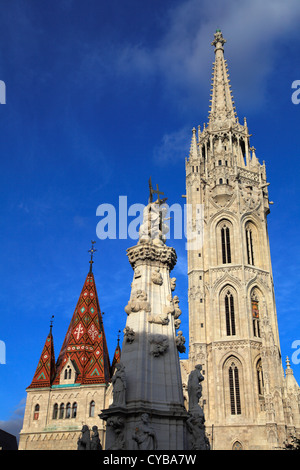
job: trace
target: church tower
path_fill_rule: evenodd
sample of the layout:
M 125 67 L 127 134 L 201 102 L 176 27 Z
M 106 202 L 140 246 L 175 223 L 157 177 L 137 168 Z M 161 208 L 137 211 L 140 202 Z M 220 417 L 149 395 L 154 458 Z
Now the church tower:
M 27 397 L 23 427 L 20 434 L 19 450 L 76 450 L 83 423 L 91 428 L 97 425 L 101 442 L 104 442 L 104 423 L 98 417 L 99 410 L 106 406 L 111 398 L 110 388 L 111 369 L 102 318 L 94 276 L 92 269 L 93 246 L 91 252 L 90 270 L 87 275 L 59 355 L 55 364 L 52 330 L 52 323 L 33 379 L 27 390 Z M 114 365 L 119 361 L 120 349 L 117 345 L 114 361 Z
M 265 163 L 260 163 L 252 146 L 246 120 L 241 124 L 237 116 L 232 95 L 227 63 L 224 57 L 224 39 L 221 31 L 217 29 L 212 43 L 215 55 L 212 77 L 211 102 L 208 122 L 203 128 L 193 129 L 190 154 L 186 164 L 186 191 L 187 205 L 191 212 L 192 234 L 188 240 L 189 318 L 189 371 L 200 362 L 206 375 L 203 384 L 203 405 L 212 449 L 272 449 L 281 447 L 290 432 L 296 435 L 299 430 L 299 387 L 293 383 L 296 401 L 292 411 L 287 401 L 286 382 L 282 366 L 277 319 L 267 223 L 270 205 Z

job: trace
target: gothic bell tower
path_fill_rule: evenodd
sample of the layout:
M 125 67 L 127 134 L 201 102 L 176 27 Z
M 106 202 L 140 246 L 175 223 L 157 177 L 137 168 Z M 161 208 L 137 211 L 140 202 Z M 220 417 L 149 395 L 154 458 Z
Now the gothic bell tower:
M 186 162 L 186 192 L 187 204 L 191 211 L 192 231 L 188 246 L 189 310 L 189 370 L 198 363 L 202 364 L 206 379 L 203 385 L 203 405 L 206 418 L 206 426 L 213 449 L 268 449 L 279 448 L 286 438 L 286 433 L 292 427 L 294 433 L 299 427 L 299 411 L 287 420 L 287 405 L 285 399 L 285 380 L 282 366 L 267 225 L 267 216 L 270 211 L 265 163 L 260 164 L 250 140 L 246 117 L 241 125 L 237 116 L 232 95 L 227 63 L 224 57 L 224 39 L 221 30 L 216 30 L 213 42 L 215 57 L 213 66 L 211 100 L 208 124 L 201 128 L 193 129 L 190 154 Z

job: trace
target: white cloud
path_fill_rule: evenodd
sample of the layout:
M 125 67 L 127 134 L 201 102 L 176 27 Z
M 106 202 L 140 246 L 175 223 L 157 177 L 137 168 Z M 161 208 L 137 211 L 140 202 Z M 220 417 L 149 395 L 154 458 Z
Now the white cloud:
M 18 442 L 19 438 L 19 434 L 23 426 L 23 422 L 26 402 L 26 400 L 24 397 L 17 406 L 8 420 L 0 420 L 0 429 L 9 433 L 15 436 L 16 436 Z
M 274 70 L 281 44 L 289 37 L 297 34 L 300 16 L 300 2 L 296 0 L 283 1 L 279 0 L 253 0 L 249 1 L 219 0 L 212 2 L 208 0 L 186 0 L 166 13 L 164 33 L 153 48 L 139 44 L 124 44 L 110 50 L 109 68 L 105 72 L 120 76 L 132 76 L 137 81 L 141 78 L 159 76 L 162 80 L 164 93 L 171 98 L 176 97 L 177 102 L 185 102 L 197 104 L 201 98 L 207 100 L 207 113 L 209 92 L 208 69 L 214 60 L 213 49 L 210 45 L 216 28 L 220 28 L 228 42 L 225 46 L 225 54 L 228 59 L 229 67 L 233 83 L 233 93 L 238 95 L 239 105 L 256 106 L 263 101 L 267 79 Z
M 154 150 L 154 159 L 159 165 L 171 164 L 182 160 L 182 156 L 184 155 L 188 156 L 189 150 L 189 144 L 191 137 L 191 129 L 184 127 L 172 133 L 167 133 L 162 137 L 161 144 L 157 146 Z

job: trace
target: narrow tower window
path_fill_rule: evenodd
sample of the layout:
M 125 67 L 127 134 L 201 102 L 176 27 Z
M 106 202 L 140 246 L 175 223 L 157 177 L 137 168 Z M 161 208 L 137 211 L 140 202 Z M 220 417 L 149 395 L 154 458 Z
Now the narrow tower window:
M 224 226 L 221 230 L 221 235 L 222 255 L 222 260 L 223 264 L 231 263 L 231 254 L 230 235 L 230 231 L 228 227 Z
M 76 418 L 77 414 L 77 404 L 75 401 L 72 406 L 72 418 Z
M 235 323 L 235 319 L 234 302 L 233 295 L 228 291 L 225 297 L 225 305 L 226 325 L 226 331 L 228 336 L 235 335 L 236 333 Z
M 253 240 L 252 232 L 251 228 L 247 227 L 246 230 L 246 237 L 247 255 L 247 261 L 249 265 L 254 265 L 254 259 Z
M 253 332 L 253 335 L 256 337 L 260 337 L 260 323 L 259 306 L 258 297 L 257 299 L 256 295 L 253 295 L 251 299 L 252 311 Z
M 263 373 L 261 359 L 257 362 L 257 369 L 256 367 L 257 372 L 257 376 L 258 392 L 259 396 L 262 396 L 264 392 L 264 386 Z
M 239 381 L 239 372 L 237 366 L 233 362 L 229 368 L 229 380 L 230 400 L 231 414 L 233 415 L 237 415 L 241 414 L 240 388 Z

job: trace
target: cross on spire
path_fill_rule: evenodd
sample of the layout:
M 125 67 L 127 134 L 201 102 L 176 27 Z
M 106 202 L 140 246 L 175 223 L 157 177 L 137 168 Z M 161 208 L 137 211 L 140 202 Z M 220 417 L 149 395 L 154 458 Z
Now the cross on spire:
M 53 323 L 54 315 L 51 316 L 50 325 L 50 334 L 52 334 Z
M 89 262 L 90 264 L 90 273 L 92 272 L 93 256 L 93 254 L 97 251 L 94 247 L 94 244 L 97 242 L 92 240 L 91 242 L 92 244 L 90 251 L 89 249 L 88 252 L 89 253 L 91 254 L 91 258 Z

